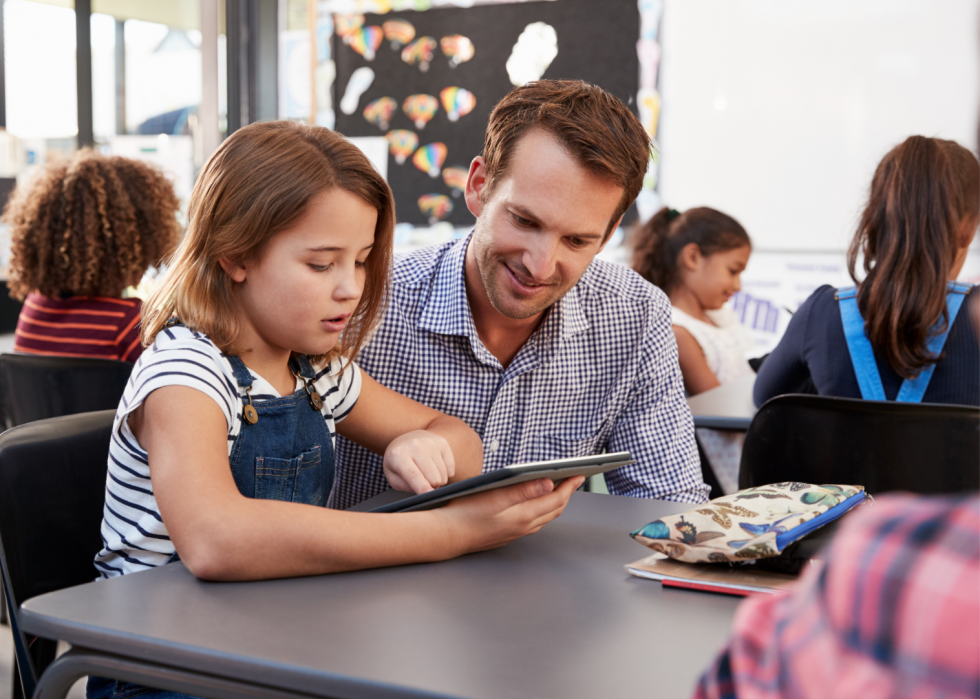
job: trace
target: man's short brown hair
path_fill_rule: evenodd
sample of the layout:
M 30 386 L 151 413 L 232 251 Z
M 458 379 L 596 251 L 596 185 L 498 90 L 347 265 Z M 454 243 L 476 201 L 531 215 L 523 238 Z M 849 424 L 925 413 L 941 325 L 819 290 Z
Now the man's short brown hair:
M 486 165 L 486 182 L 483 192 L 484 201 L 490 195 L 498 178 L 502 177 L 517 143 L 530 129 L 540 128 L 553 135 L 578 162 L 593 174 L 618 184 L 623 190 L 622 198 L 610 222 L 610 229 L 631 205 L 641 190 L 651 151 L 650 139 L 638 119 L 622 101 L 598 87 L 581 81 L 542 80 L 528 83 L 513 90 L 496 105 L 489 118 L 483 154 Z

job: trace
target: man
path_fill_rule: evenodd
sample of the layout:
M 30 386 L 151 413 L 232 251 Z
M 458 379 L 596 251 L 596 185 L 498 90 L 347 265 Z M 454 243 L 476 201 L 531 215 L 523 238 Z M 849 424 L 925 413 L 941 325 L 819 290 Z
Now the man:
M 467 239 L 414 252 L 396 261 L 389 309 L 375 337 L 357 358 L 361 367 L 382 384 L 434 408 L 463 419 L 484 439 L 484 470 L 533 461 L 589 455 L 603 451 L 630 451 L 637 463 L 605 474 L 609 490 L 617 494 L 700 503 L 706 499 L 691 417 L 685 398 L 666 295 L 630 270 L 595 259 L 641 189 L 651 144 L 639 121 L 622 102 L 597 87 L 574 81 L 538 81 L 513 90 L 496 106 L 489 120 L 483 154 L 471 162 L 464 199 L 478 222 Z M 387 489 L 380 458 L 349 442 L 338 439 L 338 462 L 342 464 L 330 504 L 343 509 Z

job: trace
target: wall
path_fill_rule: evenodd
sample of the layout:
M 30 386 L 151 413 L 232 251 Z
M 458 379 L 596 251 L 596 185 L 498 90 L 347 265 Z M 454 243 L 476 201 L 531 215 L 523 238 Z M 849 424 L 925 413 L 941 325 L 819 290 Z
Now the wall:
M 980 4 L 975 0 L 819 0 L 666 0 L 661 29 L 662 56 L 660 79 L 662 97 L 660 193 L 665 203 L 679 210 L 709 204 L 738 218 L 754 240 L 754 254 L 743 277 L 743 293 L 734 306 L 756 335 L 760 353 L 772 348 L 796 307 L 820 284 L 850 284 L 843 256 L 864 203 L 875 166 L 889 149 L 913 133 L 952 139 L 976 152 L 980 90 Z M 975 243 L 960 279 L 980 282 L 980 246 Z

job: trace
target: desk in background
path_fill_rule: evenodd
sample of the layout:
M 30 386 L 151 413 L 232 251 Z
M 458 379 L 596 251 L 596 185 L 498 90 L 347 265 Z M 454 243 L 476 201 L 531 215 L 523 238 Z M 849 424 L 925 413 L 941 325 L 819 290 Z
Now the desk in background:
M 255 583 L 204 583 L 178 563 L 101 582 L 92 583 L 29 599 L 19 611 L 26 632 L 68 641 L 75 647 L 50 667 L 39 685 L 46 697 L 61 697 L 78 675 L 114 672 L 125 679 L 153 676 L 181 680 L 180 691 L 216 696 L 290 696 L 389 699 L 428 696 L 497 699 L 504 697 L 553 697 L 562 699 L 639 696 L 686 697 L 725 640 L 739 600 L 711 594 L 663 588 L 657 583 L 628 576 L 623 566 L 649 553 L 627 533 L 655 518 L 687 509 L 685 504 L 575 492 L 564 514 L 539 532 L 502 548 L 441 563 Z M 136 662 L 149 667 L 151 675 L 127 677 L 121 671 Z
M 688 404 L 693 416 L 695 427 L 746 431 L 757 410 L 752 399 L 753 388 L 756 378 L 754 374 L 725 384 L 688 398 Z

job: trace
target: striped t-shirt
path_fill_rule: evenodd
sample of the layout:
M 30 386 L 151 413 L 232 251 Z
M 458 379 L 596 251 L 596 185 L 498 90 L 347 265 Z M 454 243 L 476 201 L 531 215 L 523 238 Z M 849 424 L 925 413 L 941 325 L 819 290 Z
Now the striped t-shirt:
M 175 552 L 154 497 L 146 451 L 139 445 L 128 425 L 128 415 L 141 404 L 153 390 L 178 384 L 199 390 L 214 400 L 226 418 L 229 453 L 241 429 L 244 393 L 237 385 L 230 362 L 206 335 L 179 326 L 162 330 L 136 363 L 119 406 L 112 429 L 105 494 L 104 516 L 101 528 L 103 548 L 96 557 L 95 564 L 101 576 L 107 578 L 165 564 Z M 322 412 L 329 433 L 334 436 L 335 424 L 344 418 L 355 405 L 361 386 L 360 370 L 351 362 L 341 371 L 341 360 L 316 367 L 315 387 L 324 400 Z M 254 380 L 251 393 L 253 403 L 281 397 L 268 382 L 250 370 Z M 297 379 L 296 390 L 302 390 L 304 384 Z
M 34 354 L 111 359 L 135 362 L 142 352 L 139 334 L 141 303 L 137 297 L 127 299 L 86 296 L 55 298 L 33 292 L 26 298 L 19 316 L 15 334 L 15 351 Z

